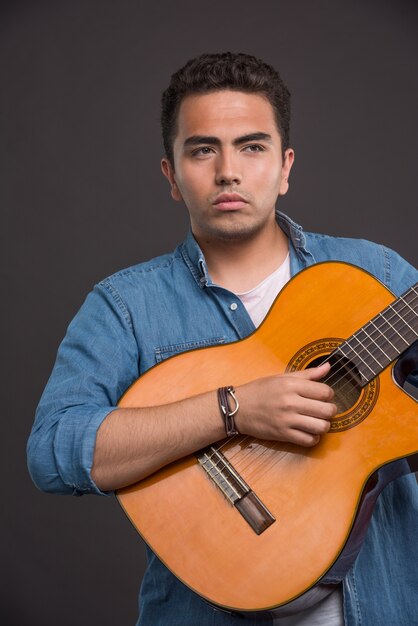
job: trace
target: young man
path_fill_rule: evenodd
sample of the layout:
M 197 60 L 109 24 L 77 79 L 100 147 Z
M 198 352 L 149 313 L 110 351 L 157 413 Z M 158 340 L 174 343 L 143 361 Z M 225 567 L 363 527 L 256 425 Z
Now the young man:
M 122 271 L 97 285 L 71 324 L 59 351 L 52 375 L 42 398 L 28 446 L 30 472 L 38 487 L 58 493 L 105 493 L 138 481 L 164 466 L 225 437 L 225 424 L 220 413 L 216 390 L 169 405 L 135 409 L 117 408 L 118 399 L 139 375 L 166 357 L 185 350 L 234 341 L 250 334 L 261 322 L 284 283 L 301 269 L 323 260 L 341 260 L 366 268 L 398 296 L 418 280 L 418 272 L 392 251 L 369 242 L 339 239 L 307 233 L 275 208 L 277 197 L 287 192 L 294 154 L 289 144 L 290 94 L 274 69 L 249 55 L 227 53 L 200 56 L 175 73 L 163 97 L 162 123 L 165 152 L 161 167 L 171 186 L 172 198 L 185 203 L 190 213 L 191 233 L 173 253 Z M 412 564 L 417 562 L 418 495 L 413 476 L 407 476 L 390 484 L 379 499 L 363 549 L 342 584 L 328 597 L 306 612 L 287 618 L 266 617 L 266 622 L 284 625 L 418 624 Z M 330 420 L 336 413 L 332 389 L 321 381 L 330 366 L 325 365 L 308 370 L 258 379 L 234 389 L 240 406 L 234 420 L 237 431 L 260 439 L 287 442 L 306 447 L 315 446 L 330 427 Z M 149 550 L 149 564 L 140 596 L 139 626 L 261 623 L 259 618 L 225 614 L 215 610 L 179 582 Z

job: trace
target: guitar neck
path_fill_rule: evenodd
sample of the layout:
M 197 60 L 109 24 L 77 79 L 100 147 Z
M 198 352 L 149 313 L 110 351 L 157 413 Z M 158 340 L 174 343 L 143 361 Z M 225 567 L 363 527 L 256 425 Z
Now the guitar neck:
M 353 363 L 361 379 L 360 385 L 363 387 L 379 374 L 384 368 L 399 357 L 418 337 L 418 282 L 361 328 L 342 344 L 338 348 L 333 355 Z

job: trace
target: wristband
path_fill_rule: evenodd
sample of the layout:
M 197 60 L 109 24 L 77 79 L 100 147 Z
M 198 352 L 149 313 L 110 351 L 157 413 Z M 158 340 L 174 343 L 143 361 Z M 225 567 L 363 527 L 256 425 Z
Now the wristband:
M 230 386 L 219 388 L 217 392 L 219 407 L 225 426 L 225 430 L 227 437 L 238 435 L 239 433 L 235 425 L 234 417 L 239 409 L 239 403 L 236 397 L 234 388 Z M 229 400 L 231 396 L 235 404 L 234 408 L 232 410 Z

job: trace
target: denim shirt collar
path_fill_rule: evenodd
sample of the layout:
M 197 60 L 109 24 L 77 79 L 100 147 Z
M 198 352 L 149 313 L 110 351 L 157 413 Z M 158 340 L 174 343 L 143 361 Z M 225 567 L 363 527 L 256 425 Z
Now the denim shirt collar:
M 306 248 L 306 237 L 301 226 L 294 221 L 285 214 L 276 209 L 276 221 L 280 227 L 289 239 L 290 259 L 290 267 L 292 276 L 305 267 L 316 262 L 312 253 Z M 180 251 L 186 264 L 200 288 L 213 285 L 208 270 L 204 255 L 190 228 L 184 243 L 180 247 Z

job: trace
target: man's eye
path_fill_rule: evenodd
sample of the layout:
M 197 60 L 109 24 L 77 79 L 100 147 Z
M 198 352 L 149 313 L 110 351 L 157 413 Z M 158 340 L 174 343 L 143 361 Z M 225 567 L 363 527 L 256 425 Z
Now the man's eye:
M 204 156 L 212 153 L 213 149 L 207 146 L 204 146 L 193 151 L 192 154 L 194 156 Z
M 259 152 L 264 151 L 264 147 L 262 145 L 258 144 L 251 144 L 244 147 L 244 150 L 250 152 Z

